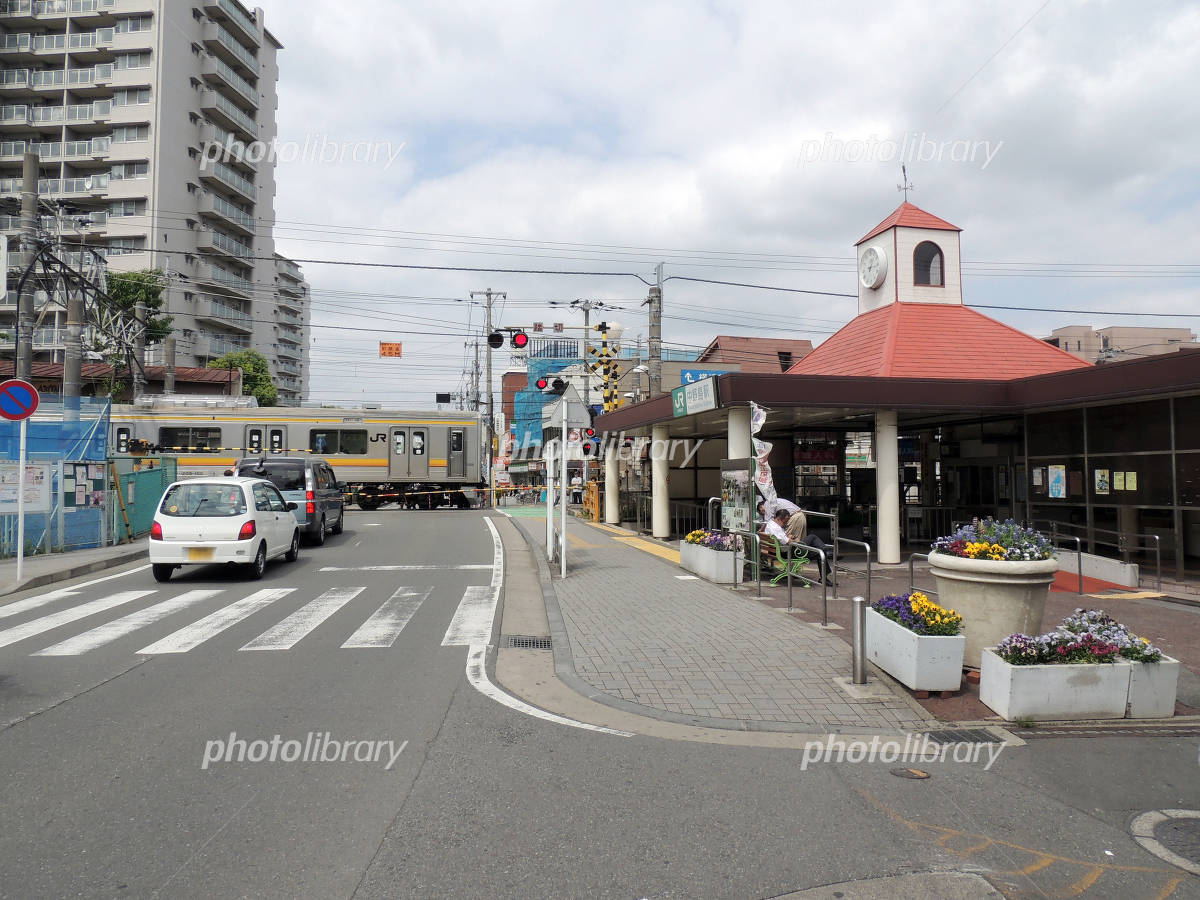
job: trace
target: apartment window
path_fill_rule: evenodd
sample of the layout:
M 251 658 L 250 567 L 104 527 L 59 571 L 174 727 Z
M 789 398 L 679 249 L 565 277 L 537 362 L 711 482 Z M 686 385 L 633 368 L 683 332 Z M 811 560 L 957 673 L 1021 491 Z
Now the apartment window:
M 145 141 L 149 139 L 149 125 L 126 125 L 114 127 L 112 138 L 113 143 L 119 143 L 141 141 Z
M 145 236 L 134 237 L 114 238 L 109 240 L 106 247 L 108 255 L 118 255 L 141 252 L 145 250 Z
M 151 65 L 151 55 L 149 52 L 119 53 L 114 60 L 114 68 L 117 70 L 123 70 L 147 68 Z
M 110 177 L 114 180 L 144 179 L 148 177 L 148 162 L 138 162 L 136 163 L 127 163 L 114 165 L 111 170 Z
M 152 30 L 153 25 L 153 21 L 151 16 L 138 16 L 118 20 L 114 27 L 114 33 L 129 33 Z
M 143 88 L 141 89 L 127 89 L 117 90 L 114 94 L 112 102 L 114 106 L 120 106 L 150 104 L 150 88 Z
M 110 216 L 116 217 L 145 215 L 146 207 L 146 201 L 142 200 L 123 200 L 113 202 L 110 207 Z

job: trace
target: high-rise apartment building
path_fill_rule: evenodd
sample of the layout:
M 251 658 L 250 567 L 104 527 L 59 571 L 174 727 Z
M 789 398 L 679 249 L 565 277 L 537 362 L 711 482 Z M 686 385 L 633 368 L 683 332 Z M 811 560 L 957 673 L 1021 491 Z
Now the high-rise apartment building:
M 279 42 L 265 29 L 262 9 L 250 11 L 235 0 L 0 0 L 0 198 L 20 198 L 23 154 L 29 149 L 40 156 L 39 196 L 46 228 L 59 231 L 65 241 L 98 248 L 106 255 L 111 271 L 162 269 L 167 287 L 167 310 L 174 318 L 178 365 L 202 365 L 232 350 L 256 348 L 270 361 L 282 404 L 298 404 L 307 392 L 310 292 L 298 265 L 276 254 L 273 239 Z M 41 359 L 60 355 L 65 311 L 48 307 L 40 317 L 34 350 Z M 10 199 L 10 216 L 0 217 L 0 229 L 13 240 L 21 227 Z M 16 296 L 0 304 L 0 331 L 15 319 Z

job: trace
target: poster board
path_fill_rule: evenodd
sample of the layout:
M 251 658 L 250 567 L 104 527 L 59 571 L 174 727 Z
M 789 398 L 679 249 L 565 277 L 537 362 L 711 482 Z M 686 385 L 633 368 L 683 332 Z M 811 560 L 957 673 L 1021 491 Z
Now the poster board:
M 51 466 L 32 464 L 25 467 L 24 501 L 26 513 L 50 513 L 52 487 Z M 0 467 L 0 514 L 13 515 L 18 514 L 18 475 L 20 468 L 19 463 L 2 463 Z
M 728 531 L 753 531 L 755 504 L 754 459 L 749 459 L 721 460 L 721 527 Z
M 69 463 L 64 466 L 64 511 L 69 513 L 81 509 L 105 506 L 107 472 L 104 464 L 88 463 Z M 132 495 L 126 502 L 132 502 Z

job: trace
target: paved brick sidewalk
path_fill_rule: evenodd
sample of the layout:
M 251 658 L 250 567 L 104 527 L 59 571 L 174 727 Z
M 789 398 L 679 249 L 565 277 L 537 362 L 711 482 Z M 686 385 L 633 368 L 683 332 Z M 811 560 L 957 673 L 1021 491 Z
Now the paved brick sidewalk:
M 855 697 L 838 683 L 849 680 L 851 663 L 846 641 L 753 600 L 700 580 L 679 580 L 684 570 L 629 545 L 629 540 L 571 518 L 568 533 L 568 579 L 553 581 L 577 676 L 609 698 L 648 708 L 667 718 L 731 728 L 807 731 L 921 730 L 935 720 L 881 679 L 872 678 L 872 698 Z M 544 544 L 544 519 L 524 516 L 513 519 L 540 549 Z

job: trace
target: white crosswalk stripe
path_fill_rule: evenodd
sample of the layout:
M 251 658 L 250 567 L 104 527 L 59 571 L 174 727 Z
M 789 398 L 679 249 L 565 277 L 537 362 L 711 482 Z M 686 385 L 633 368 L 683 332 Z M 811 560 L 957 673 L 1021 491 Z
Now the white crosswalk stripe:
M 123 604 L 139 599 L 154 593 L 154 589 L 122 592 L 102 598 L 10 628 L 0 632 L 0 649 L 7 646 Z
M 194 590 L 158 603 L 73 637 L 33 654 L 35 656 L 77 656 L 113 642 L 142 628 L 166 618 L 189 607 L 221 594 L 222 590 Z
M 423 602 L 428 598 L 432 591 L 432 587 L 421 589 L 417 588 L 401 587 L 373 614 L 363 624 L 341 647 L 356 649 L 367 648 L 389 648 L 395 643 L 401 632 Z
M 446 632 L 442 642 L 443 646 L 486 644 L 490 636 L 494 617 L 495 601 L 491 587 L 487 586 L 469 586 L 466 590 Z
M 279 599 L 295 591 L 295 588 L 275 588 L 261 590 L 216 611 L 196 622 L 138 651 L 139 654 L 150 655 L 188 652 Z
M 242 650 L 286 650 L 292 647 L 364 590 L 365 586 L 330 589 L 240 649 Z
M 0 606 L 0 619 L 9 617 L 76 595 L 86 588 L 99 583 L 119 578 L 148 569 L 149 564 L 114 575 L 106 576 L 64 588 L 53 590 L 43 594 Z

